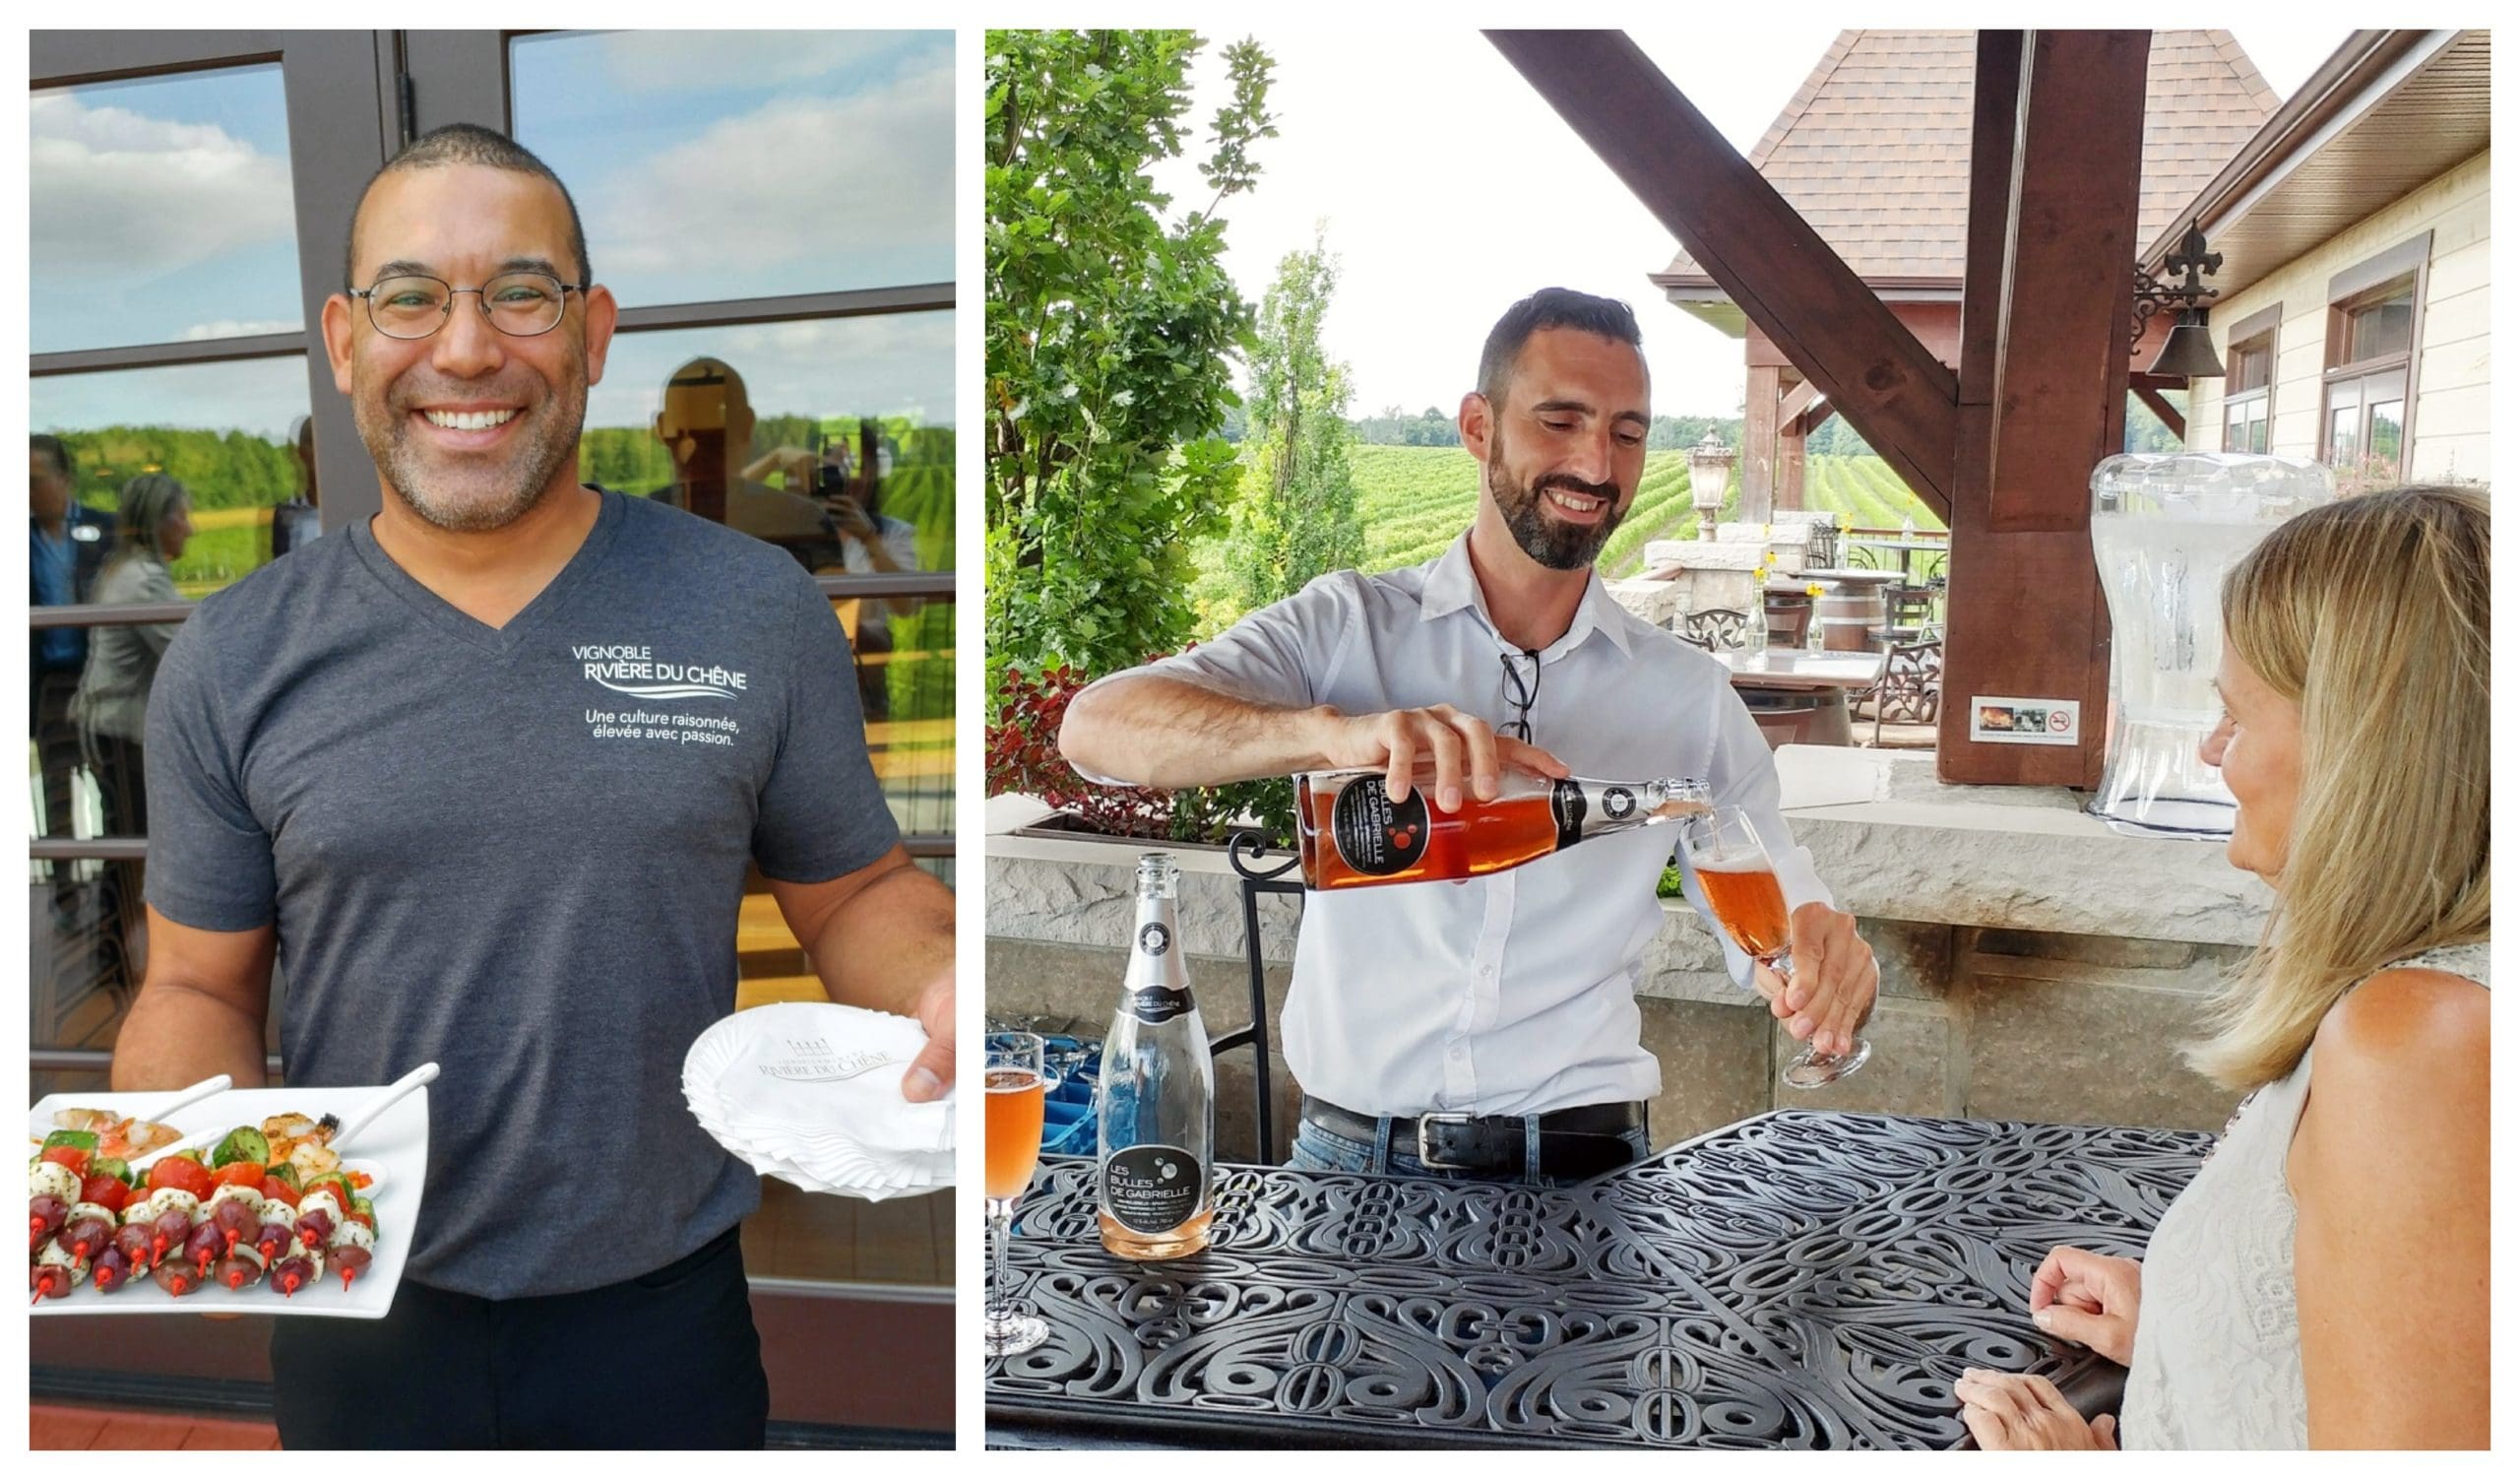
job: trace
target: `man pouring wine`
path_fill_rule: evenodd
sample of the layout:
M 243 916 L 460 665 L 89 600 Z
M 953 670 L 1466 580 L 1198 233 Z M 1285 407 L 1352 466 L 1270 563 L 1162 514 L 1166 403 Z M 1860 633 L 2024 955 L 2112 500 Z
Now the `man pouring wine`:
M 1474 525 L 1437 560 L 1386 573 L 1333 572 L 1190 652 L 1098 681 L 1068 707 L 1061 751 L 1085 774 L 1166 788 L 1345 768 L 1377 768 L 1393 804 L 1419 790 L 1438 815 L 1495 800 L 1510 776 L 1702 780 L 1714 804 L 1739 810 L 1764 847 L 1789 909 L 1791 977 L 1782 978 L 1727 940 L 1727 964 L 1816 1056 L 1851 1054 L 1878 988 L 1876 962 L 1784 825 L 1773 759 L 1721 664 L 1626 611 L 1605 591 L 1592 563 L 1637 492 L 1650 423 L 1648 380 L 1633 313 L 1617 301 L 1551 288 L 1514 304 L 1491 331 L 1457 424 L 1481 473 Z M 1673 853 L 1675 828 L 1620 829 L 1468 882 L 1323 890 L 1308 896 L 1284 1022 L 1286 1059 L 1305 1092 L 1295 1166 L 1540 1184 L 1581 1180 L 1649 1152 L 1644 1103 L 1661 1089 L 1660 1064 L 1642 1046 L 1633 985 L 1662 918 L 1654 886 Z M 1709 907 L 1693 869 L 1683 869 L 1691 901 Z

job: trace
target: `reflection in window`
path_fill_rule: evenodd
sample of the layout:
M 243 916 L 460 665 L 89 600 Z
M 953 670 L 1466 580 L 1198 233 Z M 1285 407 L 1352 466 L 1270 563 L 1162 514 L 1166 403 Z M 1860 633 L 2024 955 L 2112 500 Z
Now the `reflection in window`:
M 298 331 L 303 324 L 282 70 L 272 64 L 36 92 L 31 98 L 31 339 L 35 354 Z
M 2413 290 L 2411 278 L 2388 296 L 2348 310 L 2349 340 L 2346 357 L 2349 364 L 2408 354 L 2412 345 Z
M 72 496 L 110 529 L 124 487 L 136 477 L 162 472 L 182 483 L 189 494 L 191 532 L 170 571 L 179 595 L 196 599 L 230 583 L 271 559 L 275 521 L 285 527 L 281 540 L 307 531 L 315 492 L 311 461 L 299 455 L 307 412 L 307 366 L 300 357 L 287 357 L 39 377 L 30 383 L 32 429 L 58 436 L 72 457 Z
M 598 275 L 630 306 L 943 282 L 953 278 L 952 32 L 660 32 L 531 35 L 510 42 L 514 136 L 569 181 L 582 209 Z
M 303 462 L 291 423 L 305 424 L 306 366 L 290 357 L 208 365 L 44 377 L 32 381 L 34 543 L 32 587 L 34 605 L 157 603 L 200 599 L 264 563 L 300 516 L 312 518 L 311 441 Z M 62 839 L 144 838 L 149 827 L 143 749 L 149 693 L 174 624 L 122 624 L 35 631 L 31 644 L 30 783 L 34 835 Z M 37 909 L 32 1032 L 38 1047 L 106 1047 L 141 979 L 145 950 L 140 862 L 33 862 Z

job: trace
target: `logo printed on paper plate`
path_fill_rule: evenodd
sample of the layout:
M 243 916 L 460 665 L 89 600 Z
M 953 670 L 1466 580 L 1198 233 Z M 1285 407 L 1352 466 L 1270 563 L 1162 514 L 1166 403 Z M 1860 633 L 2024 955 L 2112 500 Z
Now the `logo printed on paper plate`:
M 735 698 L 748 688 L 748 674 L 717 664 L 658 660 L 646 644 L 572 644 L 571 656 L 582 666 L 585 677 L 610 690 L 639 697 L 656 699 Z
M 788 1082 L 822 1083 L 846 1081 L 905 1061 L 878 1051 L 834 1051 L 825 1039 L 788 1039 L 783 1044 L 791 1057 L 756 1066 L 763 1075 Z

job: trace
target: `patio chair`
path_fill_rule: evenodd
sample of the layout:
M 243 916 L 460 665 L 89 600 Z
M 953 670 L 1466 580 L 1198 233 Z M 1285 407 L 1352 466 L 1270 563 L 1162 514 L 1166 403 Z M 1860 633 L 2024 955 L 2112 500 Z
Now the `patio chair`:
M 1748 612 L 1728 609 L 1707 609 L 1683 613 L 1677 618 L 1673 630 L 1685 640 L 1712 652 L 1742 648 L 1750 619 Z
M 1929 725 L 1937 722 L 1941 697 L 1942 636 L 1940 629 L 1927 624 L 1913 641 L 1894 641 L 1888 646 L 1883 677 L 1865 693 L 1873 707 L 1873 745 L 1879 745 L 1884 720 Z

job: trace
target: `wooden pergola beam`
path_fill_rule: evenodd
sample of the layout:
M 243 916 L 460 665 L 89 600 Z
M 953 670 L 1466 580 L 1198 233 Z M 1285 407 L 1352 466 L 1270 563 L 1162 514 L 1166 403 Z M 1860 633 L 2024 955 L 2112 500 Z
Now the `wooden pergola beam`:
M 1490 31 L 1485 35 L 1624 184 L 1678 237 L 1690 255 L 1939 516 L 1948 517 L 1956 433 L 1957 380 L 1780 194 L 1740 156 L 1633 42 L 1620 32 Z
M 2153 385 L 2137 382 L 2132 385 L 2133 394 L 2157 417 L 2174 435 L 2184 441 L 2186 430 L 2183 415 Z

